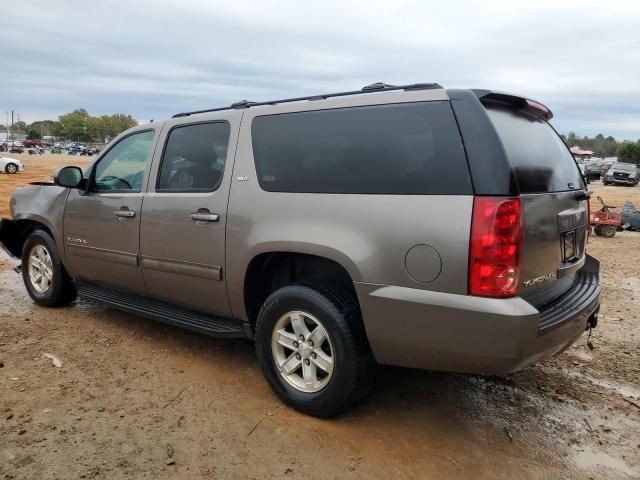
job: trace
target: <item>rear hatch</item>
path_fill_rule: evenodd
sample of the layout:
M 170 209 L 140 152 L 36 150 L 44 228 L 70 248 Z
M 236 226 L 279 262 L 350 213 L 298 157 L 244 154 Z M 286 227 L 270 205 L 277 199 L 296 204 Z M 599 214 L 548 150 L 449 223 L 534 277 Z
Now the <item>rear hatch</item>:
M 508 102 L 499 96 L 493 99 L 490 95 L 481 100 L 502 144 L 511 169 L 511 176 L 521 197 L 524 222 L 524 233 L 519 295 L 538 308 L 542 307 L 568 291 L 576 280 L 576 272 L 585 264 L 585 250 L 587 237 L 588 209 L 583 178 L 573 157 L 560 137 L 547 121 L 552 114 L 542 105 L 516 97 L 510 97 Z

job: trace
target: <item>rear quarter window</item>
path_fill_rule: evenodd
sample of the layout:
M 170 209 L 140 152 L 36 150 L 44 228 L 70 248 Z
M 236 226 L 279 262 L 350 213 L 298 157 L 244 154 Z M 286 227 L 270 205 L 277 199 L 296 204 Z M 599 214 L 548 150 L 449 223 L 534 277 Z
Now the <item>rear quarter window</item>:
M 254 157 L 260 186 L 266 191 L 310 193 L 383 194 L 472 194 L 472 188 L 461 139 L 449 102 L 424 102 L 420 103 L 359 107 L 259 116 L 252 122 L 252 137 Z
M 488 105 L 487 112 L 493 124 L 497 131 L 513 170 L 520 193 L 539 193 L 560 192 L 584 188 L 584 184 L 578 167 L 570 152 L 562 140 L 552 127 L 545 121 L 534 116 L 507 107 Z

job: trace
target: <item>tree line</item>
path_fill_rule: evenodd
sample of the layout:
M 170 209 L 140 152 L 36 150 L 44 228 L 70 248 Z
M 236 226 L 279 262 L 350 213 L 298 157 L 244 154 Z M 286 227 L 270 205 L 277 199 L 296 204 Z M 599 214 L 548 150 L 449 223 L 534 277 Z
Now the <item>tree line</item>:
M 101 143 L 138 124 L 136 120 L 130 115 L 120 113 L 111 115 L 92 116 L 84 109 L 77 109 L 72 112 L 59 116 L 57 120 L 48 120 L 36 121 L 30 124 L 20 121 L 14 123 L 11 132 L 18 135 L 26 135 L 28 139 L 38 139 L 44 136 L 52 136 L 57 138 L 80 142 Z M 0 125 L 1 130 L 6 130 L 5 126 Z
M 579 146 L 581 149 L 593 151 L 595 157 L 603 158 L 610 157 L 618 157 L 618 160 L 622 162 L 640 164 L 640 140 L 633 142 L 627 140 L 620 142 L 610 135 L 606 137 L 602 134 L 599 134 L 594 137 L 578 137 L 574 132 L 570 132 L 566 135 L 560 135 L 568 147 Z

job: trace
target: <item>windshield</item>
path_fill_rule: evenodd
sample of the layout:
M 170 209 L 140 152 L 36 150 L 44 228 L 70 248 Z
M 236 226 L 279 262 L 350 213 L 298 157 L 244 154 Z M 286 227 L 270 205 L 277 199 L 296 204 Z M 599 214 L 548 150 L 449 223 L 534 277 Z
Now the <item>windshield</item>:
M 632 164 L 622 163 L 617 163 L 613 165 L 612 165 L 611 169 L 620 170 L 630 172 L 635 172 L 637 168 L 636 165 Z

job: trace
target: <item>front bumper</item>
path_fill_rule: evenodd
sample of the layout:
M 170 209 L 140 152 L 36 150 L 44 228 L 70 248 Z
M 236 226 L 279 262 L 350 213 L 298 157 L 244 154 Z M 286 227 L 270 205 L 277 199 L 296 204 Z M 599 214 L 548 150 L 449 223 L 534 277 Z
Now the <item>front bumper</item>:
M 355 283 L 369 341 L 378 363 L 425 369 L 473 373 L 507 373 L 522 369 L 538 361 L 558 354 L 574 343 L 587 327 L 589 319 L 599 311 L 601 287 L 598 261 L 587 255 L 587 261 L 577 276 L 576 284 L 566 293 L 540 311 L 521 298 L 495 299 L 459 295 L 401 287 Z
M 635 185 L 637 181 L 636 179 L 624 178 L 609 177 L 605 180 L 608 182 L 617 184 L 634 185 Z

